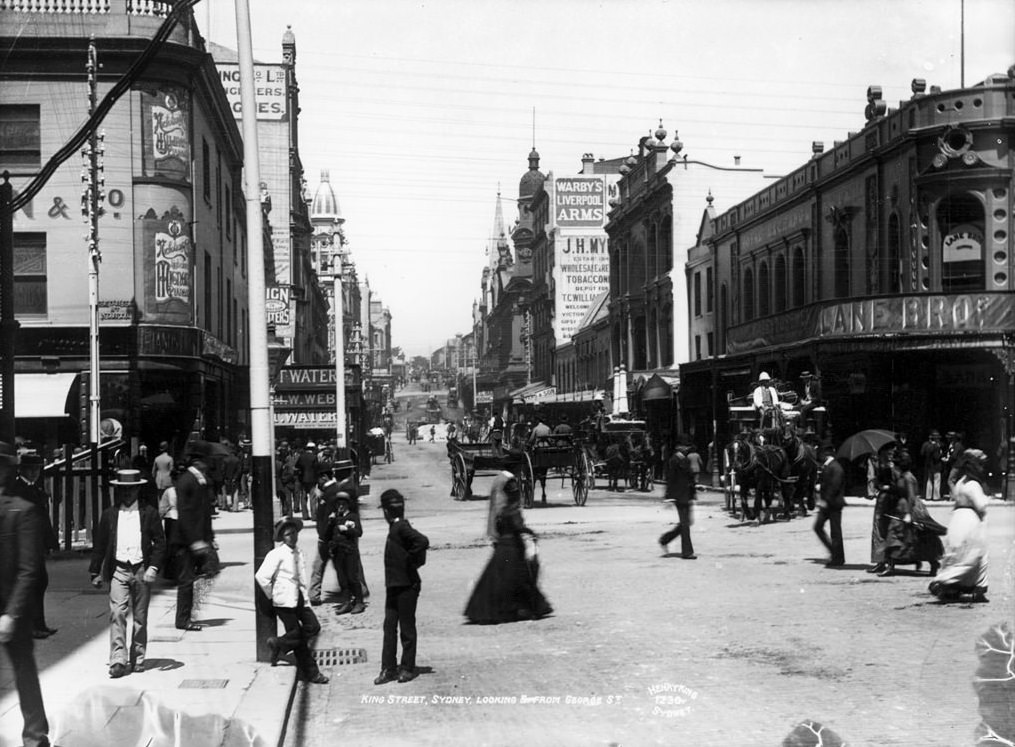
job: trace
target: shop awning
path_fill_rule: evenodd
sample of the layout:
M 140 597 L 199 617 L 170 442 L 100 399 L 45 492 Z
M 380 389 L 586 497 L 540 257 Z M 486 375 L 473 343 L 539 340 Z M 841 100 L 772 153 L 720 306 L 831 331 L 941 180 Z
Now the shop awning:
M 653 401 L 668 400 L 671 398 L 674 388 L 679 387 L 679 376 L 662 376 L 658 374 L 654 374 L 645 384 L 641 392 L 641 397 L 642 401 Z
M 77 377 L 77 373 L 15 373 L 14 402 L 15 418 L 61 418 L 67 416 L 67 401 L 71 387 Z

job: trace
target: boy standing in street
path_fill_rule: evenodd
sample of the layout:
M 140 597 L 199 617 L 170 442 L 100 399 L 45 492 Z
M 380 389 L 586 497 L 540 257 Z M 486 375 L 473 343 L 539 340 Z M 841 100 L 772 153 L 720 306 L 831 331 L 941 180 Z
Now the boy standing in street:
M 157 509 L 138 502 L 141 486 L 146 483 L 139 470 L 121 469 L 110 483 L 115 488 L 116 504 L 104 511 L 95 534 L 90 566 L 91 582 L 95 588 L 101 588 L 104 579 L 109 585 L 110 615 L 110 678 L 120 678 L 132 671 L 143 671 L 147 640 L 147 620 L 150 597 L 150 584 L 154 582 L 165 558 L 166 542 Z M 133 617 L 133 632 L 128 661 L 126 635 L 126 620 L 129 606 Z
M 382 669 L 374 684 L 381 685 L 396 679 L 402 684 L 419 676 L 415 666 L 416 648 L 416 610 L 421 584 L 418 568 L 424 566 L 429 542 L 427 537 L 414 529 L 404 517 L 404 498 L 396 489 L 384 490 L 381 496 L 381 507 L 390 526 L 384 556 L 386 594 L 383 630 Z M 397 635 L 400 631 L 402 646 L 401 666 L 396 669 Z
M 320 625 L 307 600 L 309 577 L 305 557 L 296 542 L 303 523 L 295 517 L 285 517 L 275 525 L 274 541 L 279 544 L 267 554 L 255 575 L 255 581 L 271 602 L 277 617 L 282 621 L 285 631 L 282 637 L 268 637 L 267 642 L 271 652 L 271 665 L 275 665 L 280 655 L 290 651 L 294 653 L 299 677 L 305 681 L 316 684 L 326 684 L 330 679 L 321 673 L 310 651 L 309 642 L 320 633 Z

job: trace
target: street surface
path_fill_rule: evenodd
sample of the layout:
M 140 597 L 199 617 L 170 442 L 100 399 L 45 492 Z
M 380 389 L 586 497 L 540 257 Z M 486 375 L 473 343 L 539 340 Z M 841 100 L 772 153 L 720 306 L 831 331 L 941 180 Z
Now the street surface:
M 540 535 L 541 585 L 556 613 L 547 619 L 494 626 L 466 626 L 461 612 L 492 551 L 484 537 L 490 477 L 477 477 L 474 500 L 458 502 L 449 497 L 450 476 L 444 443 L 407 445 L 403 429 L 395 428 L 395 463 L 374 465 L 370 494 L 362 499 L 363 536 L 360 547 L 371 595 L 365 614 L 335 616 L 327 594 L 337 588 L 332 570 L 325 578 L 325 604 L 317 608 L 323 627 L 317 649 L 364 649 L 368 661 L 331 667 L 329 686 L 299 686 L 288 725 L 285 747 L 328 745 L 777 745 L 804 718 L 829 726 L 851 745 L 970 745 L 980 716 L 971 681 L 977 666 L 975 642 L 990 626 L 1013 619 L 1012 572 L 1015 511 L 1011 505 L 993 504 L 988 514 L 991 555 L 989 604 L 940 604 L 928 593 L 926 572 L 880 578 L 867 573 L 872 511 L 867 500 L 853 498 L 843 515 L 847 567 L 824 569 L 825 553 L 812 531 L 813 517 L 759 527 L 735 521 L 724 513 L 721 493 L 705 491 L 696 508 L 693 536 L 698 560 L 681 560 L 677 542 L 664 557 L 656 539 L 676 518 L 657 485 L 651 493 L 607 493 L 600 484 L 581 509 L 573 504 L 569 485 L 550 480 L 547 503 L 525 512 L 526 523 Z M 380 492 L 393 486 L 407 497 L 407 518 L 431 539 L 418 611 L 420 677 L 410 683 L 375 686 L 382 640 L 384 519 L 378 506 Z M 935 518 L 947 525 L 951 507 L 941 504 L 930 508 Z M 314 551 L 313 530 L 301 534 L 303 548 Z M 403 390 L 414 402 L 414 415 L 427 395 Z

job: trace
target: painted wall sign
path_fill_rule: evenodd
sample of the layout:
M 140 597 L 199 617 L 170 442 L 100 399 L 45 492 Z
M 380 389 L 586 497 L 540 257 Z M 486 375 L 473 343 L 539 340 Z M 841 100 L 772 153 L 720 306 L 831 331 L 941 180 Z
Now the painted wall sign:
M 326 390 L 335 391 L 337 379 L 335 367 L 295 366 L 283 367 L 279 374 L 279 379 L 275 386 L 276 392 L 294 391 L 301 391 Z M 358 370 L 354 368 L 345 368 L 345 384 L 347 388 L 359 387 Z
M 964 224 L 956 227 L 944 237 L 942 244 L 943 250 L 942 260 L 946 263 L 956 262 L 977 261 L 982 260 L 984 237 L 982 229 L 974 225 Z
M 287 114 L 286 79 L 285 70 L 282 65 L 254 63 L 254 79 L 256 114 L 256 119 L 277 121 L 285 118 Z M 234 63 L 217 63 L 216 66 L 232 112 L 237 120 L 242 119 L 241 89 L 241 77 L 239 65 Z
M 288 391 L 280 392 L 276 390 L 273 400 L 273 406 L 285 410 L 304 410 L 327 409 L 334 410 L 337 403 L 337 394 L 334 390 L 328 391 Z
M 133 313 L 134 305 L 132 301 L 99 301 L 98 305 L 99 319 L 102 322 L 117 321 L 124 321 L 129 322 L 133 321 L 134 315 Z
M 311 429 L 333 430 L 337 428 L 337 415 L 335 411 L 280 411 L 276 409 L 273 415 L 273 422 L 275 426 L 284 426 Z
M 554 334 L 558 345 L 569 341 L 592 304 L 603 292 L 609 289 L 609 265 L 608 242 L 606 234 L 578 236 L 561 231 L 555 239 L 555 265 L 553 269 L 555 294 Z
M 191 157 L 189 97 L 184 90 L 170 87 L 142 93 L 142 109 L 144 141 L 143 161 L 146 175 L 164 176 L 189 182 Z
M 606 212 L 606 187 L 604 177 L 582 176 L 578 177 L 555 178 L 554 183 L 554 222 L 559 227 L 580 227 L 601 228 L 604 224 Z
M 190 323 L 193 291 L 193 248 L 189 234 L 188 217 L 175 204 L 160 217 L 153 208 L 140 218 L 145 268 L 145 304 L 146 320 L 179 323 Z
M 294 335 L 291 295 L 291 287 L 273 285 L 266 287 L 265 311 L 267 324 L 274 326 L 277 335 L 281 337 L 290 337 Z

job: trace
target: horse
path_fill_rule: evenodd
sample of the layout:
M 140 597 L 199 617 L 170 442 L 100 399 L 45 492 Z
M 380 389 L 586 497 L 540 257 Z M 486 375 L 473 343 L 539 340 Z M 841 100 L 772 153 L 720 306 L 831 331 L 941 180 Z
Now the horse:
M 807 511 L 815 508 L 815 492 L 818 470 L 818 458 L 816 448 L 812 445 L 802 440 L 792 425 L 788 425 L 783 435 L 783 444 L 789 463 L 789 477 L 796 482 L 791 488 L 791 497 L 788 507 L 788 512 L 799 506 L 800 516 L 807 516 Z
M 768 523 L 771 519 L 772 503 L 777 487 L 785 516 L 789 518 L 788 503 L 783 496 L 782 484 L 788 481 L 789 461 L 783 448 L 773 444 L 753 442 L 745 437 L 737 439 L 733 445 L 734 473 L 741 487 L 741 521 L 747 520 L 749 512 L 746 499 L 752 486 L 755 496 L 752 518 L 760 523 Z M 764 517 L 762 517 L 762 504 L 764 504 Z
M 624 489 L 620 485 L 620 481 L 624 478 L 628 470 L 628 458 L 622 443 L 612 442 L 607 445 L 604 452 L 604 459 L 606 466 L 608 477 L 608 490 L 621 491 Z

